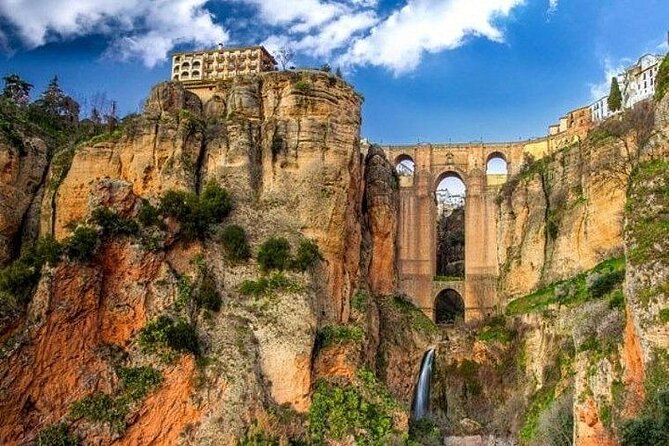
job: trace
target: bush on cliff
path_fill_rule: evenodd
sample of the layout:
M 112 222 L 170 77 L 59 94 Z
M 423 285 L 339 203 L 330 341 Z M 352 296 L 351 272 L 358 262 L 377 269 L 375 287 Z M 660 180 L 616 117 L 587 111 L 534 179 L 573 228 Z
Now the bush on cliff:
M 658 102 L 663 99 L 666 93 L 669 92 L 669 54 L 664 59 L 659 68 L 656 79 L 656 83 L 655 100 Z
M 99 234 L 94 228 L 86 226 L 78 226 L 66 240 L 64 248 L 64 253 L 69 260 L 84 263 L 90 261 L 94 255 L 99 245 Z
M 291 265 L 293 269 L 300 271 L 306 271 L 316 265 L 318 262 L 324 260 L 317 244 L 310 240 L 303 240 L 300 244 Z
M 179 191 L 168 191 L 161 197 L 159 209 L 162 214 L 173 218 L 179 222 L 181 235 L 188 240 L 205 237 L 210 225 L 218 223 L 229 214 L 232 208 L 231 199 L 227 191 L 214 182 L 209 182 L 199 196 L 193 192 Z
M 167 362 L 171 361 L 174 357 L 171 353 L 176 352 L 189 352 L 198 357 L 200 353 L 199 340 L 195 328 L 182 319 L 175 320 L 166 315 L 162 315 L 150 322 L 140 331 L 138 341 L 141 348 L 145 353 L 158 353 Z
M 139 225 L 134 221 L 128 218 L 121 216 L 117 213 L 109 208 L 101 207 L 94 210 L 91 215 L 91 221 L 101 227 L 104 235 L 118 236 L 125 235 L 136 235 L 139 231 Z
M 246 260 L 251 257 L 251 253 L 245 230 L 240 225 L 229 225 L 225 227 L 221 233 L 221 244 L 225 252 L 228 259 L 233 262 L 241 262 Z
M 81 444 L 80 438 L 75 434 L 71 433 L 69 427 L 66 423 L 55 423 L 45 428 L 39 432 L 35 440 L 35 446 L 77 446 Z
M 257 260 L 260 266 L 263 271 L 277 270 L 281 271 L 286 269 L 289 267 L 291 260 L 291 249 L 288 240 L 282 237 L 272 237 L 264 242 L 260 247 L 257 256 Z

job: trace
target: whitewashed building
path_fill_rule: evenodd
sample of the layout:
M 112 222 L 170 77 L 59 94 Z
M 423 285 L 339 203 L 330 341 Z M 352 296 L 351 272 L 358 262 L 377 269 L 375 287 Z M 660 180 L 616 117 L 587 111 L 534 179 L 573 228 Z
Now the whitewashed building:
M 661 55 L 645 54 L 633 65 L 629 67 L 621 74 L 617 76 L 621 90 L 623 102 L 622 104 L 624 109 L 631 108 L 639 102 L 652 98 L 655 93 L 655 85 L 659 67 L 664 57 Z M 614 113 L 609 110 L 608 105 L 608 95 L 599 99 L 589 106 L 592 116 L 593 122 L 600 122 L 606 119 Z

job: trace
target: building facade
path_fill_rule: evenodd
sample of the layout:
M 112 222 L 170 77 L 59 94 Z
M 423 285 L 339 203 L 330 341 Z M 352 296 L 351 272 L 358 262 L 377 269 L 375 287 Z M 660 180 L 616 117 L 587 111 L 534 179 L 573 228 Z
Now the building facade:
M 645 54 L 633 65 L 629 67 L 621 74 L 617 75 L 623 99 L 622 105 L 624 109 L 632 108 L 638 103 L 653 97 L 655 93 L 655 85 L 659 67 L 665 56 L 649 54 Z M 606 119 L 614 113 L 609 110 L 608 105 L 608 94 L 590 105 L 593 122 L 600 122 Z
M 172 57 L 172 80 L 184 82 L 195 82 L 225 80 L 239 75 L 254 74 L 276 70 L 276 62 L 272 55 L 262 46 L 229 48 L 220 48 L 212 50 L 174 53 Z

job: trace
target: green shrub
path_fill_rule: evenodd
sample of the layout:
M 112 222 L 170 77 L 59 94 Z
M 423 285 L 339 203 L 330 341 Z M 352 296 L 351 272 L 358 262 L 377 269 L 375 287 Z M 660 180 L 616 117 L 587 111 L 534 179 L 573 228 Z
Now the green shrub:
M 181 235 L 187 239 L 193 239 L 204 236 L 211 225 L 219 222 L 228 215 L 232 208 L 232 204 L 229 194 L 216 183 L 211 182 L 206 185 L 200 197 L 193 192 L 177 191 L 168 191 L 161 197 L 159 211 L 164 215 L 173 217 L 179 222 Z
M 34 266 L 29 265 L 23 258 L 13 262 L 8 266 L 0 270 L 0 290 L 15 297 L 19 303 L 26 303 L 29 299 L 30 293 L 33 287 L 36 283 L 39 277 L 39 272 Z
M 435 423 L 435 422 L 428 418 L 424 418 L 417 420 L 411 420 L 409 427 L 409 438 L 414 441 L 415 441 L 424 446 L 439 446 L 443 444 L 443 440 L 440 429 Z
M 669 308 L 664 308 L 659 311 L 659 318 L 661 322 L 665 323 L 669 322 Z
M 134 235 L 138 233 L 139 227 L 135 221 L 121 216 L 113 210 L 103 207 L 95 209 L 92 213 L 91 218 L 92 222 L 98 225 L 102 228 L 103 234 L 108 235 L 114 235 L 118 236 L 123 235 Z
M 258 263 L 263 271 L 277 270 L 281 271 L 285 269 L 289 266 L 291 259 L 290 245 L 287 239 L 280 237 L 274 237 L 265 241 L 260 247 L 257 256 Z
M 163 315 L 150 322 L 140 331 L 138 339 L 139 344 L 143 351 L 147 353 L 155 353 L 167 348 L 177 352 L 189 352 L 198 357 L 200 352 L 199 340 L 195 329 L 183 319 L 174 320 L 167 316 Z
M 382 445 L 386 437 L 392 433 L 392 418 L 382 406 L 372 402 L 363 396 L 358 389 L 351 387 L 341 387 L 321 380 L 316 383 L 311 406 L 309 412 L 309 433 L 314 444 L 324 444 L 327 439 L 341 440 L 350 435 L 354 436 L 357 445 Z
M 294 88 L 299 91 L 303 93 L 308 93 L 311 89 L 311 83 L 308 81 L 304 80 L 300 80 L 294 83 Z
M 214 312 L 220 311 L 222 304 L 222 299 L 217 289 L 216 284 L 211 275 L 207 273 L 203 277 L 201 283 L 195 291 L 194 299 L 197 306 Z
M 81 444 L 80 438 L 76 435 L 70 432 L 69 427 L 66 423 L 59 423 L 53 424 L 41 430 L 38 434 L 35 440 L 35 446 L 77 446 Z
M 99 242 L 99 234 L 94 228 L 85 226 L 78 226 L 70 236 L 66 240 L 64 248 L 64 252 L 68 259 L 72 261 L 87 262 L 91 260 L 97 250 Z
M 292 264 L 293 269 L 300 271 L 305 271 L 314 266 L 318 262 L 323 260 L 323 257 L 317 245 L 312 240 L 303 240 L 300 244 Z
M 228 216 L 232 208 L 232 201 L 227 191 L 214 182 L 209 182 L 205 187 L 200 196 L 200 200 L 201 212 L 206 220 L 211 224 L 220 222 L 223 219 Z
M 361 327 L 354 325 L 326 325 L 317 331 L 316 342 L 317 349 L 321 349 L 336 344 L 344 344 L 352 342 L 358 342 L 362 340 L 364 336 L 364 332 Z
M 49 235 L 38 239 L 34 246 L 30 247 L 27 251 L 25 257 L 27 263 L 38 269 L 42 267 L 45 264 L 54 265 L 59 262 L 63 251 L 63 246 L 52 236 Z
M 360 289 L 353 295 L 351 303 L 352 307 L 357 311 L 361 313 L 365 313 L 367 306 L 367 302 L 369 298 L 369 295 L 367 291 L 363 289 Z
M 589 292 L 592 298 L 599 298 L 605 296 L 619 286 L 624 281 L 625 275 L 625 270 L 614 270 L 612 271 L 606 271 L 597 276 L 589 287 Z
M 299 284 L 287 277 L 282 273 L 277 272 L 272 274 L 268 277 L 262 277 L 257 280 L 244 280 L 240 286 L 239 291 L 242 295 L 252 296 L 257 296 L 266 295 L 274 291 L 299 291 L 301 288 Z
M 513 337 L 513 333 L 506 327 L 506 319 L 502 316 L 492 317 L 486 324 L 478 335 L 478 339 L 485 342 L 495 342 L 506 343 L 511 341 Z
M 149 366 L 141 366 L 139 367 L 122 367 L 117 370 L 117 374 L 123 385 L 123 395 L 126 400 L 133 402 L 142 400 L 156 387 L 161 383 L 163 379 L 161 373 L 157 370 Z
M 237 262 L 245 261 L 250 258 L 251 254 L 245 230 L 240 225 L 227 225 L 221 233 L 221 243 L 227 257 L 230 261 Z
M 137 218 L 140 224 L 145 227 L 156 226 L 163 229 L 164 225 L 159 210 L 155 207 L 147 200 L 143 199 L 141 203 L 138 211 Z
M 125 418 L 128 413 L 128 406 L 117 404 L 109 395 L 102 393 L 94 393 L 74 402 L 70 409 L 70 416 L 75 419 L 83 418 L 94 423 L 105 423 L 110 425 L 114 431 L 121 432 L 125 427 Z
M 624 423 L 621 428 L 621 446 L 647 446 L 652 445 L 665 446 L 669 444 L 669 438 L 666 433 L 658 425 L 657 420 L 649 417 L 641 417 L 636 419 L 630 420 Z

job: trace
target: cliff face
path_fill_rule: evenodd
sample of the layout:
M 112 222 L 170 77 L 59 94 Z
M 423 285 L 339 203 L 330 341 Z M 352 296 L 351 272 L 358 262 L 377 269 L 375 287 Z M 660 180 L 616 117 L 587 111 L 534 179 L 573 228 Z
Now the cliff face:
M 35 199 L 43 184 L 48 164 L 49 151 L 46 142 L 38 136 L 31 136 L 27 129 L 15 129 L 14 141 L 10 141 L 4 132 L 0 132 L 0 265 L 4 265 L 16 255 L 21 245 L 21 233 L 30 218 L 28 211 L 31 205 L 40 199 Z
M 614 137 L 603 140 L 591 137 L 558 152 L 554 155 L 534 163 L 504 186 L 501 193 L 498 220 L 498 255 L 501 276 L 498 286 L 503 299 L 527 294 L 541 285 L 570 277 L 593 267 L 602 260 L 622 251 L 622 224 L 626 185 L 632 162 L 626 162 L 626 145 Z
M 174 82 L 155 86 L 141 115 L 123 124 L 123 130 L 77 147 L 70 163 L 60 163 L 48 173 L 49 192 L 41 204 L 41 232 L 66 242 L 74 226 L 89 221 L 93 209 L 107 207 L 124 219 L 136 219 L 144 200 L 156 204 L 165 191 L 200 191 L 212 181 L 228 189 L 235 207 L 225 223 L 244 227 L 253 251 L 269 237 L 287 237 L 294 249 L 304 237 L 316 241 L 324 259 L 312 272 L 288 274 L 288 283 L 269 293 L 249 297 L 239 291 L 245 281 L 258 279 L 258 265 L 228 261 L 215 232 L 200 240 L 178 241 L 175 222 L 168 219 L 158 239 L 117 236 L 102 240 L 90 262 L 63 261 L 45 269 L 24 319 L 3 337 L 2 387 L 7 396 L 0 406 L 3 419 L 0 436 L 11 443 L 29 440 L 43 427 L 64 419 L 90 444 L 172 444 L 180 438 L 194 444 L 235 444 L 254 421 L 263 419 L 269 406 L 284 404 L 298 413 L 309 408 L 312 385 L 312 353 L 318 323 L 346 323 L 350 317 L 350 297 L 359 279 L 361 235 L 362 159 L 359 149 L 360 98 L 345 82 L 323 73 L 269 73 L 220 85 L 213 98 L 205 104 Z M 223 298 L 223 309 L 217 313 L 188 313 L 207 355 L 197 367 L 189 354 L 164 363 L 142 349 L 140 331 L 160 316 L 183 314 L 184 284 L 202 281 L 204 272 L 213 278 L 213 286 Z M 36 139 L 24 155 L 3 147 L 3 198 L 11 212 L 3 210 L 3 260 L 7 255 L 46 166 L 45 145 Z M 69 414 L 78 400 L 101 393 L 122 402 L 128 386 L 119 369 L 147 366 L 159 371 L 162 381 L 149 396 L 132 403 L 121 434 L 108 423 L 97 424 Z M 387 244 L 388 231 L 379 236 L 377 246 Z M 164 426 L 165 413 L 169 413 L 170 426 Z

